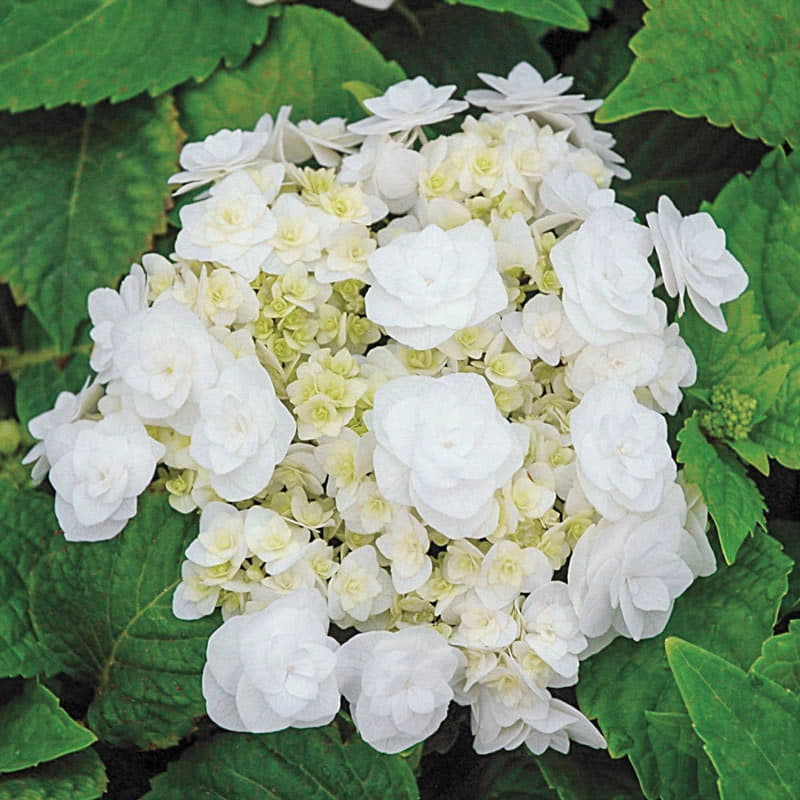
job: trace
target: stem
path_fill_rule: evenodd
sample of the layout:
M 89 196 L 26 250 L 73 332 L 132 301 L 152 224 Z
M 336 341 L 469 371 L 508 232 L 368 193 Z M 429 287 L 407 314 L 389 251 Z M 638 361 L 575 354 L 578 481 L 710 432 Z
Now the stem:
M 664 282 L 663 277 L 658 277 L 655 282 L 653 287 L 654 289 L 664 285 Z
M 23 352 L 13 347 L 0 348 L 0 373 L 14 373 L 26 367 L 51 361 L 65 364 L 72 356 L 78 353 L 89 353 L 92 346 L 88 344 L 79 346 L 66 354 L 61 353 L 57 347 L 53 346 L 37 350 Z
M 415 33 L 419 38 L 423 38 L 424 34 L 424 28 L 419 19 L 413 11 L 406 6 L 402 0 L 398 0 L 394 3 L 393 7 L 411 26 Z

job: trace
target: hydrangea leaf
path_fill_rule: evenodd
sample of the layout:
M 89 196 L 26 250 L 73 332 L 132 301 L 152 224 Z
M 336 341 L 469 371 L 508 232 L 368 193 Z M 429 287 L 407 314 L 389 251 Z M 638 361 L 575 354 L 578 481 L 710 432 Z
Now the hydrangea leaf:
M 713 124 L 724 127 L 732 125 L 744 136 L 763 139 L 767 144 L 776 145 L 786 140 L 795 148 L 800 140 L 800 88 L 796 79 L 800 66 L 800 52 L 796 45 L 800 29 L 800 6 L 793 0 L 774 0 L 754 6 L 749 0 L 645 0 L 651 10 L 644 15 L 644 26 L 631 40 L 630 47 L 637 56 L 627 77 L 610 95 L 596 116 L 599 121 L 609 122 L 653 110 L 672 110 L 685 117 L 705 117 Z
M 584 10 L 588 17 L 593 19 L 599 16 L 604 9 L 611 9 L 614 5 L 614 0 L 579 0 L 581 6 Z
M 779 147 L 766 155 L 751 177 L 741 174 L 731 180 L 707 209 L 726 232 L 728 247 L 746 268 L 757 300 L 756 311 L 761 317 L 770 344 L 783 340 L 800 341 L 800 154 L 793 152 L 788 158 Z
M 686 422 L 677 437 L 681 444 L 677 454 L 677 460 L 683 464 L 687 481 L 698 485 L 717 529 L 724 557 L 729 564 L 733 562 L 742 543 L 758 527 L 766 529 L 765 504 L 756 484 L 747 476 L 745 467 L 724 447 L 717 448 L 706 439 L 700 427 L 696 412 Z
M 504 76 L 523 58 L 548 77 L 555 72 L 554 62 L 539 42 L 547 27 L 536 21 L 509 14 L 500 15 L 479 8 L 465 7 L 454 8 L 441 5 L 428 12 L 418 14 L 424 32 L 420 35 L 412 35 L 406 22 L 401 18 L 377 33 L 374 39 L 381 52 L 399 62 L 409 76 L 424 75 L 435 85 L 455 84 L 458 88 L 455 96 L 462 96 L 466 90 L 482 85 L 476 74 L 480 71 Z
M 788 591 L 781 608 L 779 618 L 783 618 L 794 611 L 800 610 L 800 520 L 786 519 L 771 517 L 768 522 L 769 533 L 781 543 L 786 553 L 794 562 L 794 567 L 789 576 Z M 789 503 L 794 503 L 795 495 L 790 495 Z
M 0 677 L 20 676 L 29 677 L 41 672 L 52 674 L 58 670 L 57 662 L 41 644 L 32 624 L 29 605 L 28 582 L 37 562 L 50 547 L 57 529 L 52 510 L 52 498 L 42 493 L 31 491 L 21 491 L 5 482 L 0 482 L 0 507 L 3 513 L 0 517 L 0 584 L 3 588 L 0 604 Z
M 656 637 L 638 642 L 621 638 L 582 663 L 577 692 L 580 707 L 589 717 L 598 719 L 612 757 L 629 756 L 646 798 L 654 798 L 664 791 L 665 779 L 659 771 L 659 764 L 648 737 L 646 712 L 685 713 L 685 708 L 670 673 L 664 651 L 664 641 L 667 636 L 678 636 L 689 639 L 743 667 L 748 667 L 759 654 L 762 642 L 771 634 L 781 600 L 786 592 L 791 560 L 782 554 L 779 543 L 766 534 L 749 540 L 743 546 L 736 563 L 727 567 L 722 564 L 714 575 L 696 581 L 676 602 L 672 616 L 664 632 Z
M 0 25 L 0 107 L 18 111 L 44 106 L 48 108 L 66 103 L 92 104 L 107 97 L 116 102 L 146 91 L 155 96 L 190 78 L 206 78 L 223 58 L 231 67 L 242 63 L 253 45 L 264 41 L 273 9 L 259 9 L 238 0 L 82 0 L 30 0 L 14 4 Z
M 752 665 L 752 670 L 758 674 L 779 684 L 796 695 L 800 695 L 800 620 L 791 620 L 788 632 L 769 638 L 764 642 L 762 654 Z
M 107 783 L 104 765 L 95 752 L 89 748 L 44 764 L 36 768 L 25 770 L 0 777 L 0 800 L 96 800 L 104 794 Z
M 590 25 L 586 12 L 578 0 L 446 0 L 452 4 L 457 3 L 479 7 L 494 12 L 510 12 L 521 16 L 546 22 L 559 27 L 588 32 Z
M 689 716 L 685 713 L 675 713 L 646 711 L 645 715 L 647 722 L 647 733 L 661 778 L 661 800 L 704 800 L 716 796 L 716 774 L 703 749 L 702 744 L 692 728 Z
M 0 773 L 11 772 L 37 766 L 41 762 L 50 761 L 88 747 L 98 738 L 93 733 L 75 721 L 60 707 L 58 698 L 48 689 L 34 681 L 29 681 L 24 687 L 22 693 L 14 697 L 0 708 Z
M 556 791 L 560 800 L 641 800 L 643 796 L 636 778 L 628 762 L 613 761 L 605 751 L 572 745 L 568 754 L 562 755 L 550 749 L 536 760 L 548 786 Z
M 786 353 L 786 361 L 789 365 L 787 377 L 781 385 L 774 402 L 769 409 L 766 418 L 755 426 L 751 434 L 752 439 L 763 446 L 771 456 L 790 469 L 800 469 L 800 410 L 800 340 L 791 344 Z
M 0 116 L 0 137 L 6 141 L 0 153 L 0 178 L 6 188 L 7 200 L 0 211 L 0 277 L 10 283 L 18 303 L 27 303 L 50 336 L 62 350 L 72 343 L 77 325 L 86 318 L 86 296 L 91 289 L 113 283 L 150 244 L 153 233 L 165 229 L 165 204 L 168 199 L 167 177 L 174 171 L 180 134 L 172 101 L 167 97 L 156 100 L 140 99 L 115 108 L 105 104 L 86 109 L 68 107 L 54 111 Z
M 172 745 L 191 730 L 194 718 L 202 715 L 205 709 L 200 682 L 207 639 L 218 623 L 213 617 L 189 623 L 175 618 L 171 608 L 172 593 L 179 582 L 179 568 L 185 548 L 196 533 L 195 517 L 179 515 L 169 507 L 163 494 L 145 494 L 139 498 L 139 512 L 117 538 L 100 544 L 64 542 L 38 563 L 31 582 L 33 619 L 43 641 L 60 657 L 63 671 L 94 684 L 95 695 L 88 712 L 88 723 L 101 739 L 113 744 L 161 747 Z
M 747 673 L 725 659 L 694 644 L 670 637 L 665 644 L 669 664 L 694 726 L 719 776 L 720 797 L 724 799 L 758 797 L 792 800 L 800 795 L 800 765 L 794 747 L 786 747 L 787 742 L 796 743 L 800 738 L 800 699 L 773 681 L 753 673 Z
M 668 112 L 652 112 L 605 127 L 617 138 L 616 150 L 625 157 L 625 163 L 635 177 L 628 181 L 615 181 L 614 186 L 619 201 L 635 209 L 642 222 L 646 213 L 655 210 L 659 195 L 667 194 L 684 214 L 696 211 L 703 200 L 712 200 L 728 180 L 742 169 L 756 166 L 765 150 L 761 144 L 743 138 L 731 130 L 720 129 L 702 120 L 682 118 Z M 593 98 L 605 98 L 630 67 L 633 56 L 626 46 L 632 30 L 626 25 L 619 24 L 610 28 L 598 30 L 580 44 L 565 66 L 564 73 L 575 76 L 575 89 Z
M 335 727 L 330 726 L 316 729 L 288 729 L 275 734 L 254 735 L 244 734 L 222 734 L 191 747 L 163 773 L 152 780 L 152 789 L 142 800 L 195 800 L 199 797 L 213 797 L 219 800 L 364 800 L 414 800 L 419 797 L 413 772 L 401 756 L 380 754 L 357 738 L 343 744 Z
M 294 6 L 285 9 L 280 19 L 276 22 L 266 45 L 258 50 L 243 67 L 235 70 L 220 70 L 205 83 L 183 87 L 178 96 L 182 125 L 192 140 L 197 140 L 224 127 L 251 129 L 264 112 L 276 113 L 281 105 L 292 105 L 292 119 L 310 118 L 318 121 L 330 116 L 361 117 L 363 113 L 354 98 L 341 88 L 344 82 L 356 80 L 383 88 L 404 78 L 404 74 L 397 64 L 385 60 L 370 42 L 344 20 L 326 11 L 305 6 Z
M 536 761 L 523 746 L 516 752 L 502 752 L 494 753 L 480 761 L 481 769 L 474 795 L 477 800 L 558 800 L 558 792 L 549 788 Z

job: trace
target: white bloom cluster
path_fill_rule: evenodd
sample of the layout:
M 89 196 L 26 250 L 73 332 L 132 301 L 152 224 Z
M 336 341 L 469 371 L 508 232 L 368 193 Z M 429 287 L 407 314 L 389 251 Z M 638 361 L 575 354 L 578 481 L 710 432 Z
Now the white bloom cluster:
M 577 683 L 580 660 L 620 635 L 639 640 L 662 631 L 677 596 L 716 565 L 705 535 L 706 513 L 695 489 L 684 485 L 670 453 L 663 414 L 673 414 L 695 375 L 694 358 L 653 290 L 656 278 L 648 262 L 655 242 L 668 292 L 688 295 L 713 325 L 721 319 L 719 305 L 741 291 L 743 282 L 717 228 L 702 214 L 682 220 L 666 199 L 645 228 L 615 198 L 609 183 L 622 169 L 607 140 L 584 131 L 596 102 L 565 93 L 572 79 L 542 77 L 523 63 L 506 78 L 482 76 L 491 88 L 466 95 L 491 113 L 465 117 L 458 132 L 428 140 L 422 129 L 467 109 L 449 87 L 432 87 L 423 77 L 401 82 L 365 105 L 374 115 L 348 126 L 343 119 L 292 122 L 287 107 L 247 132 L 225 130 L 183 149 L 178 192 L 205 189 L 181 210 L 182 227 L 170 258 L 148 253 L 116 291 L 98 288 L 89 297 L 96 381 L 30 423 L 38 442 L 29 455 L 37 480 L 50 473 L 59 521 L 70 540 L 116 536 L 136 511 L 136 498 L 151 481 L 164 489 L 177 512 L 199 514 L 199 534 L 187 550 L 173 604 L 174 614 L 189 621 L 221 609 L 224 623 L 210 639 L 203 683 L 210 716 L 226 728 L 259 732 L 327 724 L 345 696 L 361 736 L 381 751 L 398 752 L 426 738 L 441 724 L 451 701 L 470 706 L 475 749 L 483 753 L 524 743 L 534 752 L 568 749 L 570 740 L 601 748 L 605 741 L 580 712 L 557 697 L 558 689 Z M 354 634 L 342 645 L 327 634 L 330 622 Z

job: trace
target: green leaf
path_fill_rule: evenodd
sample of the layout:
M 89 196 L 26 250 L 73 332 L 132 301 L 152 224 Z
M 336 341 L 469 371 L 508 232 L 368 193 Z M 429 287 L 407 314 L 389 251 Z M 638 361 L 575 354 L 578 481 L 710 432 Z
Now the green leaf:
M 274 734 L 256 735 L 240 734 L 222 734 L 187 749 L 178 761 L 171 764 L 167 771 L 152 780 L 152 790 L 141 800 L 195 800 L 208 797 L 217 800 L 371 800 L 413 800 L 419 797 L 413 773 L 403 758 L 379 753 L 357 738 L 343 744 L 336 729 L 329 726 L 315 729 L 290 729 Z
M 599 16 L 604 9 L 612 9 L 614 5 L 614 0 L 579 0 L 580 4 L 589 18 L 593 19 Z
M 495 12 L 510 12 L 525 17 L 549 23 L 560 27 L 582 31 L 588 31 L 590 26 L 589 20 L 579 0 L 446 0 L 452 4 L 458 3 L 478 7 Z
M 47 552 L 56 536 L 58 527 L 53 517 L 53 500 L 48 495 L 30 490 L 21 491 L 4 482 L 0 482 L 0 583 L 3 589 L 0 599 L 0 677 L 21 676 L 30 677 L 40 672 L 51 674 L 57 671 L 57 665 L 40 642 L 34 630 L 29 607 L 28 581 L 37 561 Z
M 29 0 L 14 4 L 0 26 L 0 107 L 20 111 L 43 105 L 48 108 L 66 103 L 90 104 L 109 97 L 116 102 L 146 91 L 155 96 L 190 78 L 202 79 L 210 75 L 222 58 L 232 67 L 242 63 L 252 45 L 263 41 L 274 9 L 258 9 L 238 0 L 80 0 Z
M 767 449 L 762 445 L 749 439 L 740 439 L 727 441 L 728 446 L 746 463 L 752 465 L 765 476 L 769 476 L 769 461 Z
M 733 562 L 743 541 L 759 527 L 766 529 L 765 511 L 766 507 L 756 484 L 748 477 L 742 464 L 724 448 L 717 448 L 706 439 L 699 426 L 698 417 L 695 412 L 685 423 L 677 438 L 681 443 L 676 459 L 683 464 L 686 480 L 699 486 L 719 535 L 724 557 L 729 564 Z
M 766 155 L 752 176 L 738 175 L 727 184 L 711 206 L 706 209 L 726 232 L 728 247 L 744 266 L 750 278 L 750 287 L 756 295 L 756 311 L 761 317 L 770 344 L 786 339 L 800 341 L 800 155 L 796 151 L 788 157 L 778 148 Z
M 568 754 L 562 755 L 550 749 L 536 759 L 540 769 L 549 787 L 556 790 L 560 800 L 636 800 L 643 797 L 636 778 L 627 762 L 612 761 L 607 752 L 573 745 Z
M 28 304 L 53 340 L 62 350 L 72 343 L 77 325 L 87 317 L 86 296 L 91 289 L 114 282 L 151 243 L 153 233 L 165 229 L 165 204 L 170 193 L 165 180 L 174 170 L 180 135 L 173 104 L 168 96 L 157 100 L 142 99 L 117 107 L 102 105 L 87 109 L 69 107 L 48 113 L 34 112 L 18 116 L 0 115 L 0 139 L 5 142 L 0 154 L 0 176 L 8 198 L 0 211 L 0 276 L 11 283 L 17 302 Z
M 50 690 L 34 681 L 27 683 L 22 692 L 0 708 L 0 772 L 11 772 L 37 766 L 41 762 L 50 761 L 86 748 L 98 739 L 93 733 L 75 721 L 60 707 L 58 699 Z
M 614 187 L 619 201 L 635 209 L 641 221 L 647 212 L 655 210 L 659 195 L 667 194 L 685 214 L 695 211 L 703 200 L 712 200 L 728 180 L 742 169 L 756 166 L 764 152 L 762 144 L 742 138 L 733 131 L 715 127 L 702 120 L 689 120 L 664 112 L 653 112 L 607 126 L 617 140 L 616 150 L 622 155 L 633 176 L 632 180 L 615 182 Z M 575 76 L 575 89 L 593 98 L 604 98 L 623 77 L 634 57 L 626 46 L 632 32 L 627 25 L 617 25 L 610 28 L 594 31 L 589 38 L 581 43 L 565 65 L 564 72 Z
M 547 76 L 555 72 L 553 61 L 539 41 L 547 29 L 541 23 L 512 14 L 501 15 L 477 8 L 463 7 L 454 8 L 440 5 L 429 11 L 418 14 L 424 33 L 420 36 L 410 29 L 406 21 L 399 17 L 373 37 L 376 44 L 387 57 L 395 58 L 409 75 L 424 75 L 435 85 L 455 84 L 459 90 L 458 95 L 481 84 L 477 72 L 504 75 L 519 61 L 526 60 Z
M 789 366 L 787 378 L 783 382 L 764 420 L 755 426 L 751 434 L 752 439 L 763 446 L 771 456 L 790 469 L 800 469 L 800 410 L 800 340 L 787 349 L 785 359 Z
M 769 679 L 745 672 L 721 657 L 680 639 L 670 638 L 665 643 L 669 664 L 692 721 L 719 776 L 720 795 L 725 800 L 757 797 L 792 800 L 800 796 L 800 761 L 797 757 L 796 744 L 800 739 L 800 699 Z
M 692 728 L 689 716 L 685 713 L 647 712 L 645 714 L 647 722 L 647 733 L 661 779 L 661 800 L 706 800 L 717 796 L 716 774 L 703 749 L 702 744 Z
M 513 752 L 499 752 L 480 759 L 480 772 L 474 794 L 475 800 L 557 800 L 558 794 L 547 785 L 536 761 L 525 747 Z
M 781 608 L 779 618 L 782 618 L 796 610 L 800 610 L 800 520 L 769 518 L 768 523 L 768 532 L 781 543 L 785 552 L 794 562 L 794 567 L 788 578 L 788 591 Z
M 794 620 L 789 623 L 789 632 L 771 637 L 764 642 L 762 654 L 752 665 L 752 670 L 758 674 L 779 684 L 796 695 L 800 695 L 800 621 Z
M 294 6 L 285 9 L 275 26 L 266 45 L 258 50 L 243 67 L 236 70 L 220 70 L 205 83 L 183 87 L 178 96 L 182 125 L 193 141 L 224 128 L 252 128 L 264 112 L 276 113 L 281 105 L 292 105 L 294 119 L 310 118 L 318 121 L 330 116 L 361 117 L 363 113 L 354 99 L 341 87 L 346 81 L 357 80 L 383 88 L 406 77 L 396 63 L 386 61 L 372 45 L 343 19 L 321 9 Z
M 10 775 L 0 776 L 0 800 L 96 800 L 104 794 L 107 782 L 103 763 L 93 750 L 87 749 L 44 764 L 37 768 L 21 771 Z
M 190 732 L 194 719 L 205 711 L 200 682 L 208 637 L 218 623 L 214 617 L 188 623 L 174 617 L 171 606 L 172 594 L 179 581 L 179 570 L 185 548 L 196 533 L 196 517 L 180 515 L 169 507 L 164 494 L 146 494 L 139 498 L 139 512 L 118 537 L 103 543 L 63 543 L 38 563 L 31 582 L 33 621 L 43 641 L 60 658 L 63 670 L 95 685 L 95 695 L 88 713 L 88 723 L 101 739 L 113 744 L 160 748 L 171 745 Z
M 748 0 L 646 0 L 651 10 L 644 16 L 644 27 L 631 40 L 630 47 L 638 57 L 624 81 L 613 91 L 597 114 L 598 121 L 609 122 L 653 110 L 670 110 L 687 117 L 705 117 L 713 124 L 724 127 L 731 125 L 744 136 L 763 139 L 767 144 L 776 145 L 786 140 L 796 148 L 800 126 L 800 85 L 796 79 L 800 66 L 800 52 L 796 45 L 800 32 L 800 6 L 793 0 L 768 0 L 755 6 Z
M 603 650 L 582 663 L 577 692 L 580 707 L 589 717 L 598 719 L 612 757 L 629 756 L 646 797 L 654 798 L 663 792 L 667 779 L 660 774 L 658 761 L 649 740 L 646 712 L 685 713 L 685 708 L 669 671 L 663 645 L 667 635 L 688 638 L 744 667 L 748 667 L 759 654 L 762 642 L 771 634 L 781 599 L 785 595 L 791 562 L 781 551 L 779 543 L 765 534 L 745 542 L 735 565 L 721 566 L 714 575 L 697 581 L 677 600 L 667 628 L 657 637 L 637 642 L 619 638 Z

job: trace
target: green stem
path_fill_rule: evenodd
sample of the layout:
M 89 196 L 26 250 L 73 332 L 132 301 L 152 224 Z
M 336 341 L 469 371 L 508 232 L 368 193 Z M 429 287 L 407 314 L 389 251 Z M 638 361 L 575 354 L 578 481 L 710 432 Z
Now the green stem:
M 56 346 L 47 347 L 42 349 L 22 352 L 18 348 L 12 347 L 0 348 L 0 373 L 15 373 L 29 366 L 55 361 L 66 363 L 75 353 L 89 353 L 92 345 L 86 344 L 75 348 L 67 354 L 62 354 Z
M 392 7 L 396 11 L 409 22 L 414 31 L 419 38 L 423 38 L 424 34 L 424 28 L 418 17 L 412 10 L 408 8 L 402 0 L 398 0 Z

